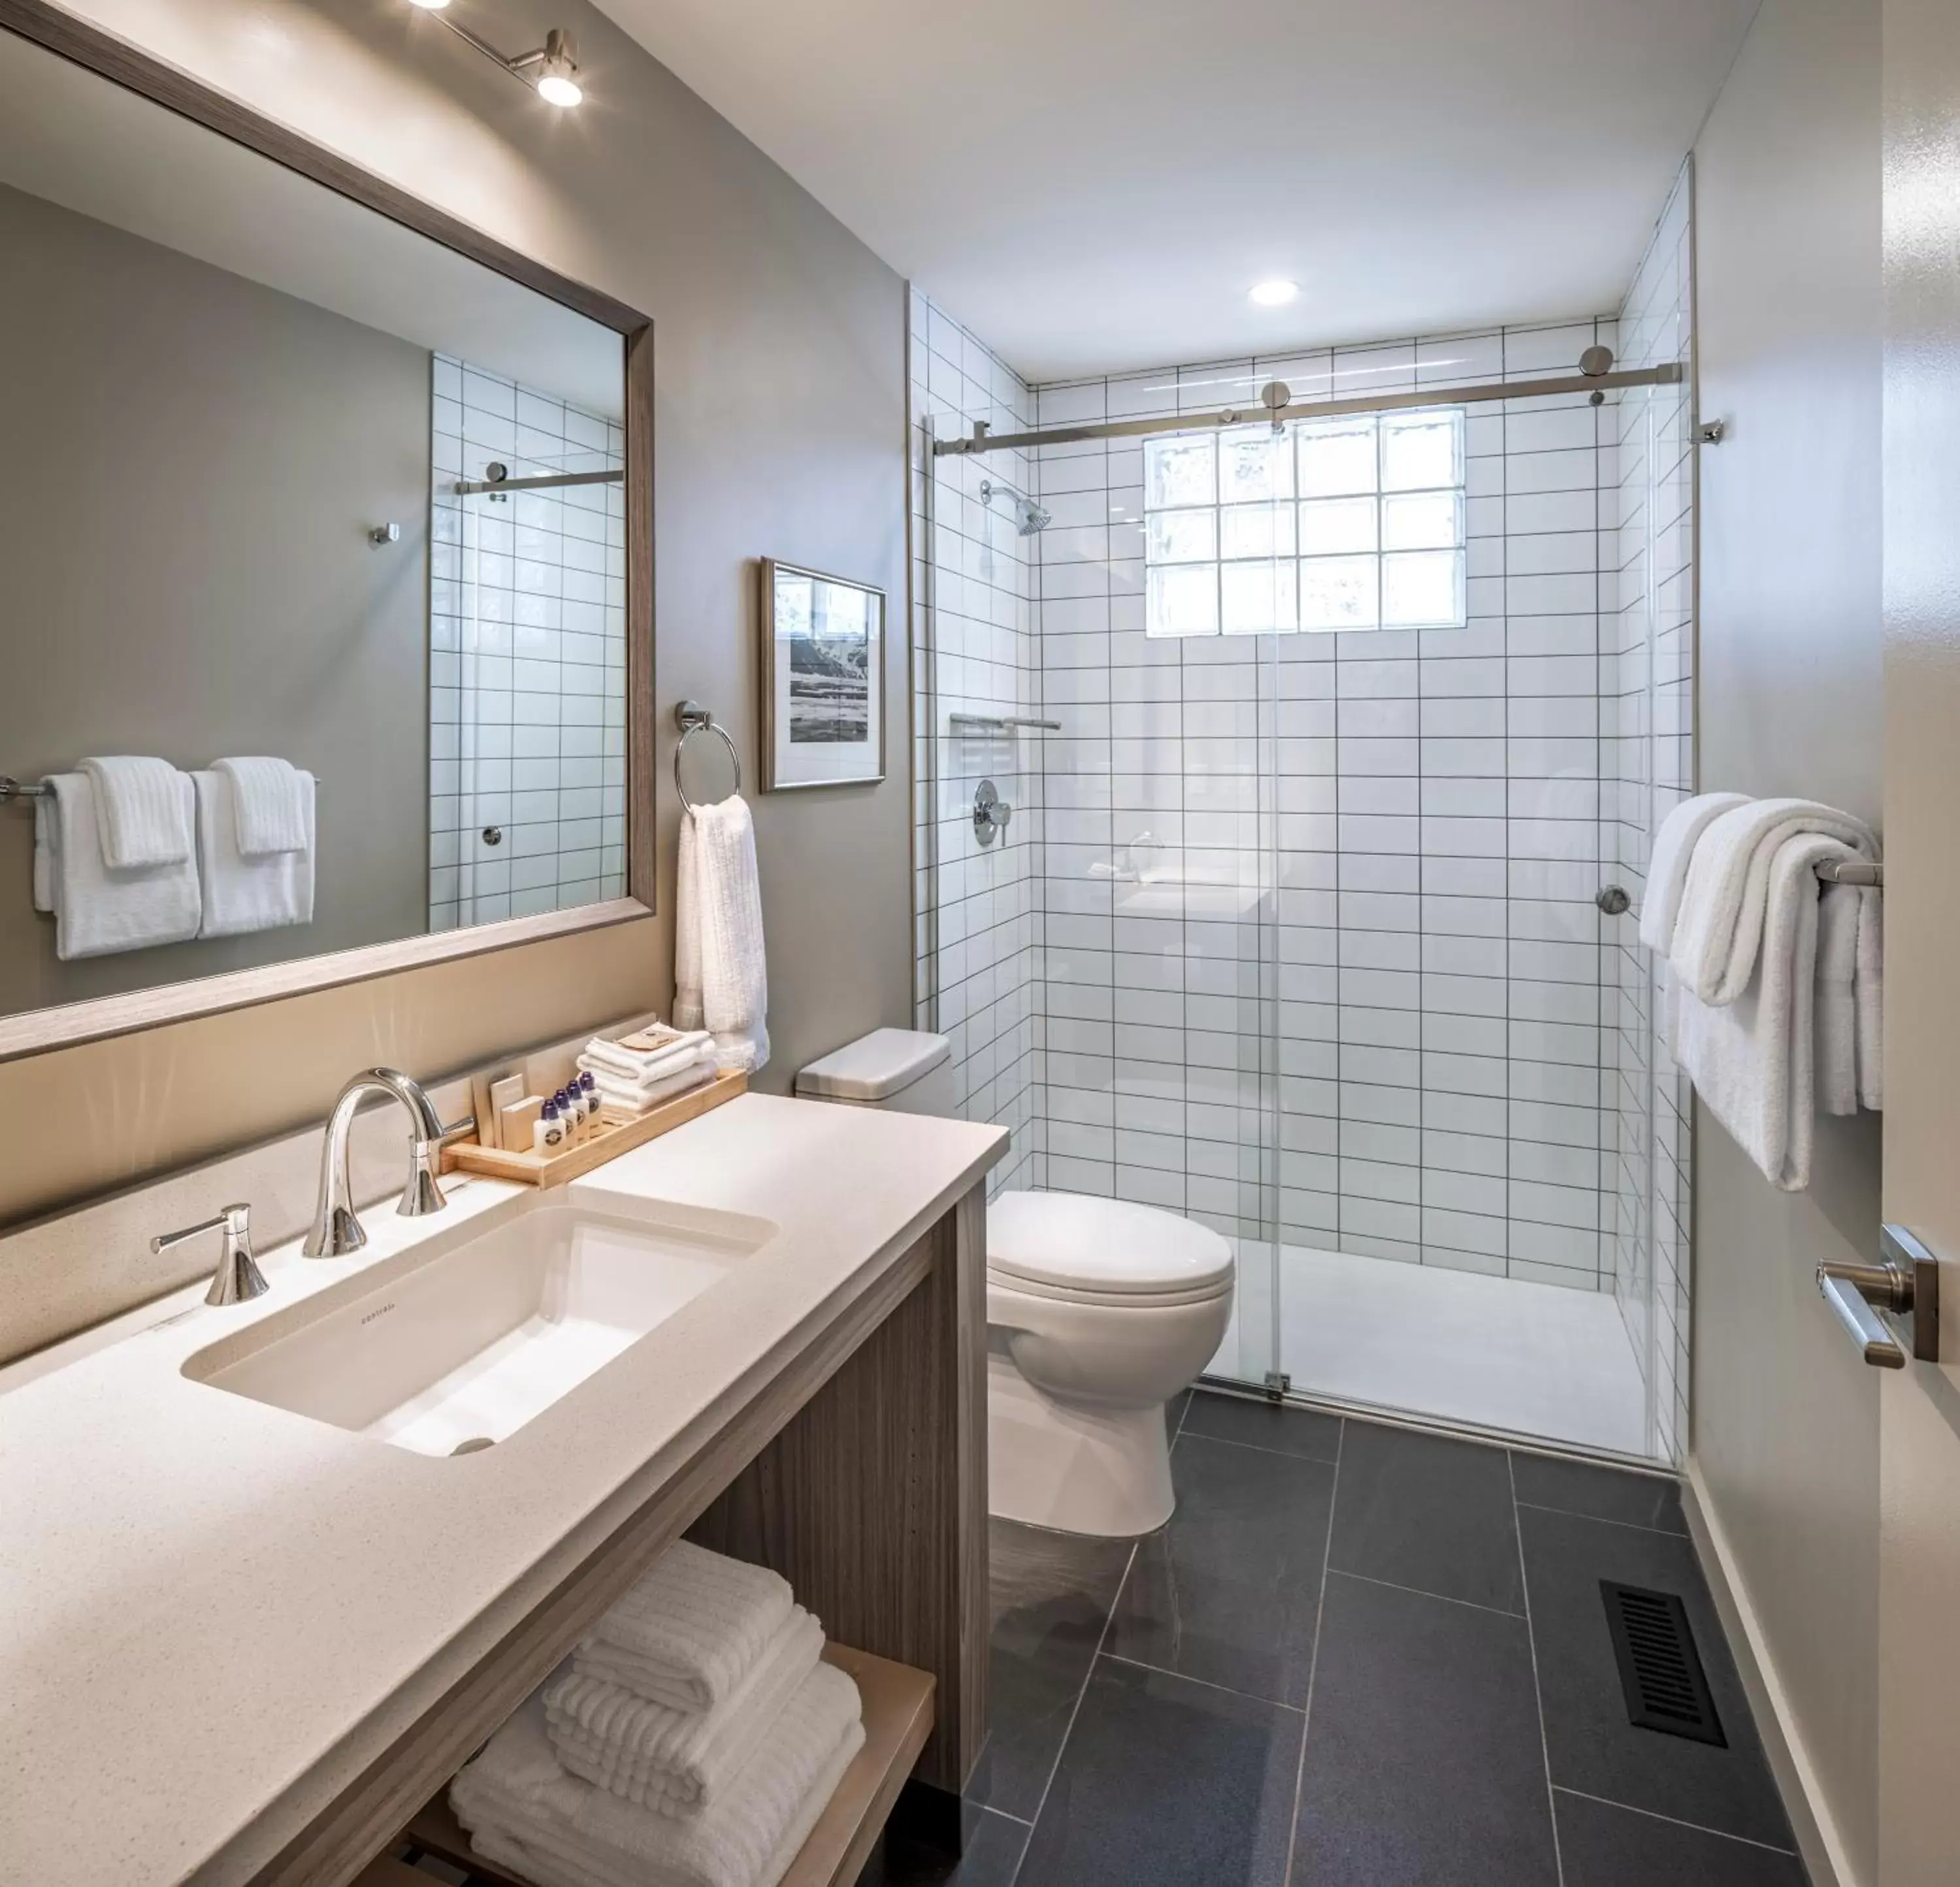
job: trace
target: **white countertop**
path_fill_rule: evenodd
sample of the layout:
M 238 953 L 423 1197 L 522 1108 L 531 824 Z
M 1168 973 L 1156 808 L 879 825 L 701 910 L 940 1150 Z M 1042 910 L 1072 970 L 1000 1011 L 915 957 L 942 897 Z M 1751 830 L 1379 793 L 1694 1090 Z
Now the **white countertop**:
M 520 1214 L 538 1201 L 533 1190 L 491 1179 L 445 1179 L 451 1208 L 432 1218 L 399 1220 L 385 1202 L 363 1215 L 372 1243 L 352 1259 L 306 1261 L 294 1244 L 261 1255 L 272 1290 L 248 1306 L 206 1308 L 196 1290 L 149 1309 L 150 1325 L 103 1348 L 80 1342 L 1 1381 L 0 1470 L 0 1879 L 43 1886 L 243 1880 L 292 1836 L 612 1530 L 1001 1157 L 1005 1131 L 949 1120 L 748 1095 L 574 1182 L 568 1195 L 669 1200 L 774 1220 L 781 1233 L 718 1284 L 495 1448 L 456 1458 L 428 1458 L 184 1378 L 183 1361 L 217 1339 L 408 1249 Z

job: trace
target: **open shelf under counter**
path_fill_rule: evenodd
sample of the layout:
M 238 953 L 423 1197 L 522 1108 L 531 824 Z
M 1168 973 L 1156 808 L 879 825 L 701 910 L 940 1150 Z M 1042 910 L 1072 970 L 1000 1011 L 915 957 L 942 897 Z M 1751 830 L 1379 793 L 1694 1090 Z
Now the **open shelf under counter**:
M 846 1647 L 826 1646 L 823 1659 L 854 1679 L 862 1701 L 865 1743 L 843 1775 L 823 1813 L 782 1879 L 780 1887 L 853 1887 L 934 1727 L 934 1679 L 924 1671 Z M 422 1850 L 469 1869 L 477 1879 L 500 1887 L 539 1887 L 525 1877 L 492 1865 L 471 1851 L 469 1838 L 450 1810 L 446 1788 L 424 1806 L 402 1831 L 402 1838 Z

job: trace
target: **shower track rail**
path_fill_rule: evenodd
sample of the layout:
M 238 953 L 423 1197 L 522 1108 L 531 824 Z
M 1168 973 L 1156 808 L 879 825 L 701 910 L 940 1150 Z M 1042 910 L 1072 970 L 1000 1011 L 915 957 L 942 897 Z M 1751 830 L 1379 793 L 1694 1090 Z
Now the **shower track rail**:
M 994 451 L 1269 422 L 1276 428 L 1290 421 L 1678 384 L 1685 377 L 1680 362 L 1668 362 L 1653 368 L 1537 379 L 1492 382 L 1332 399 L 1283 400 L 1214 412 L 1057 427 L 995 435 L 986 422 L 976 422 L 972 434 L 934 441 L 934 456 L 970 456 Z

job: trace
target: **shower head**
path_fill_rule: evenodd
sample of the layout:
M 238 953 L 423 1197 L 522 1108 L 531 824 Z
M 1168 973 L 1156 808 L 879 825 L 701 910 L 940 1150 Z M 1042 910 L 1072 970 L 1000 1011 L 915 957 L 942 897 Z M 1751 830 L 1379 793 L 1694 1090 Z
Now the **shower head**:
M 983 505 L 990 505 L 996 495 L 1008 498 L 1019 536 L 1025 537 L 1039 533 L 1052 522 L 1051 514 L 1037 503 L 1004 484 L 987 479 L 980 486 L 979 495 Z

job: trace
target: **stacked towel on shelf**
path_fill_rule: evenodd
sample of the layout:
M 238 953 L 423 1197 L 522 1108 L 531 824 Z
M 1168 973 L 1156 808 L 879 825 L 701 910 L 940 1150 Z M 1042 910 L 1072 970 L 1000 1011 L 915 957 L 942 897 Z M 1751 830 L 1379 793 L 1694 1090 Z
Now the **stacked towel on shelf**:
M 1878 857 L 1877 840 L 1862 820 L 1815 802 L 1708 795 L 1675 808 L 1655 839 L 1641 937 L 1666 959 L 1665 1026 L 1669 1048 L 1704 1101 L 1766 1176 L 1782 1190 L 1801 1190 L 1808 1185 L 1817 1111 L 1844 1115 L 1882 1103 L 1882 901 L 1874 889 L 1819 883 L 1817 868 L 1831 861 Z
M 705 1031 L 684 1032 L 660 1029 L 657 1045 L 650 1049 L 634 1049 L 602 1038 L 592 1039 L 574 1062 L 580 1071 L 592 1073 L 605 1112 L 616 1118 L 631 1119 L 660 1103 L 708 1080 L 715 1071 L 717 1057 L 712 1038 Z
M 823 1632 L 778 1575 L 680 1543 L 595 1627 L 567 1663 L 454 1780 L 450 1800 L 478 1854 L 546 1887 L 776 1887 L 864 1742 L 861 1699 L 847 1675 L 819 1661 Z
M 752 1071 L 765 1064 L 770 1051 L 766 1029 L 767 990 L 764 940 L 752 823 L 746 803 L 738 796 L 684 813 L 680 835 L 676 896 L 675 1022 L 683 1029 L 708 1030 L 714 1036 L 720 1068 Z

